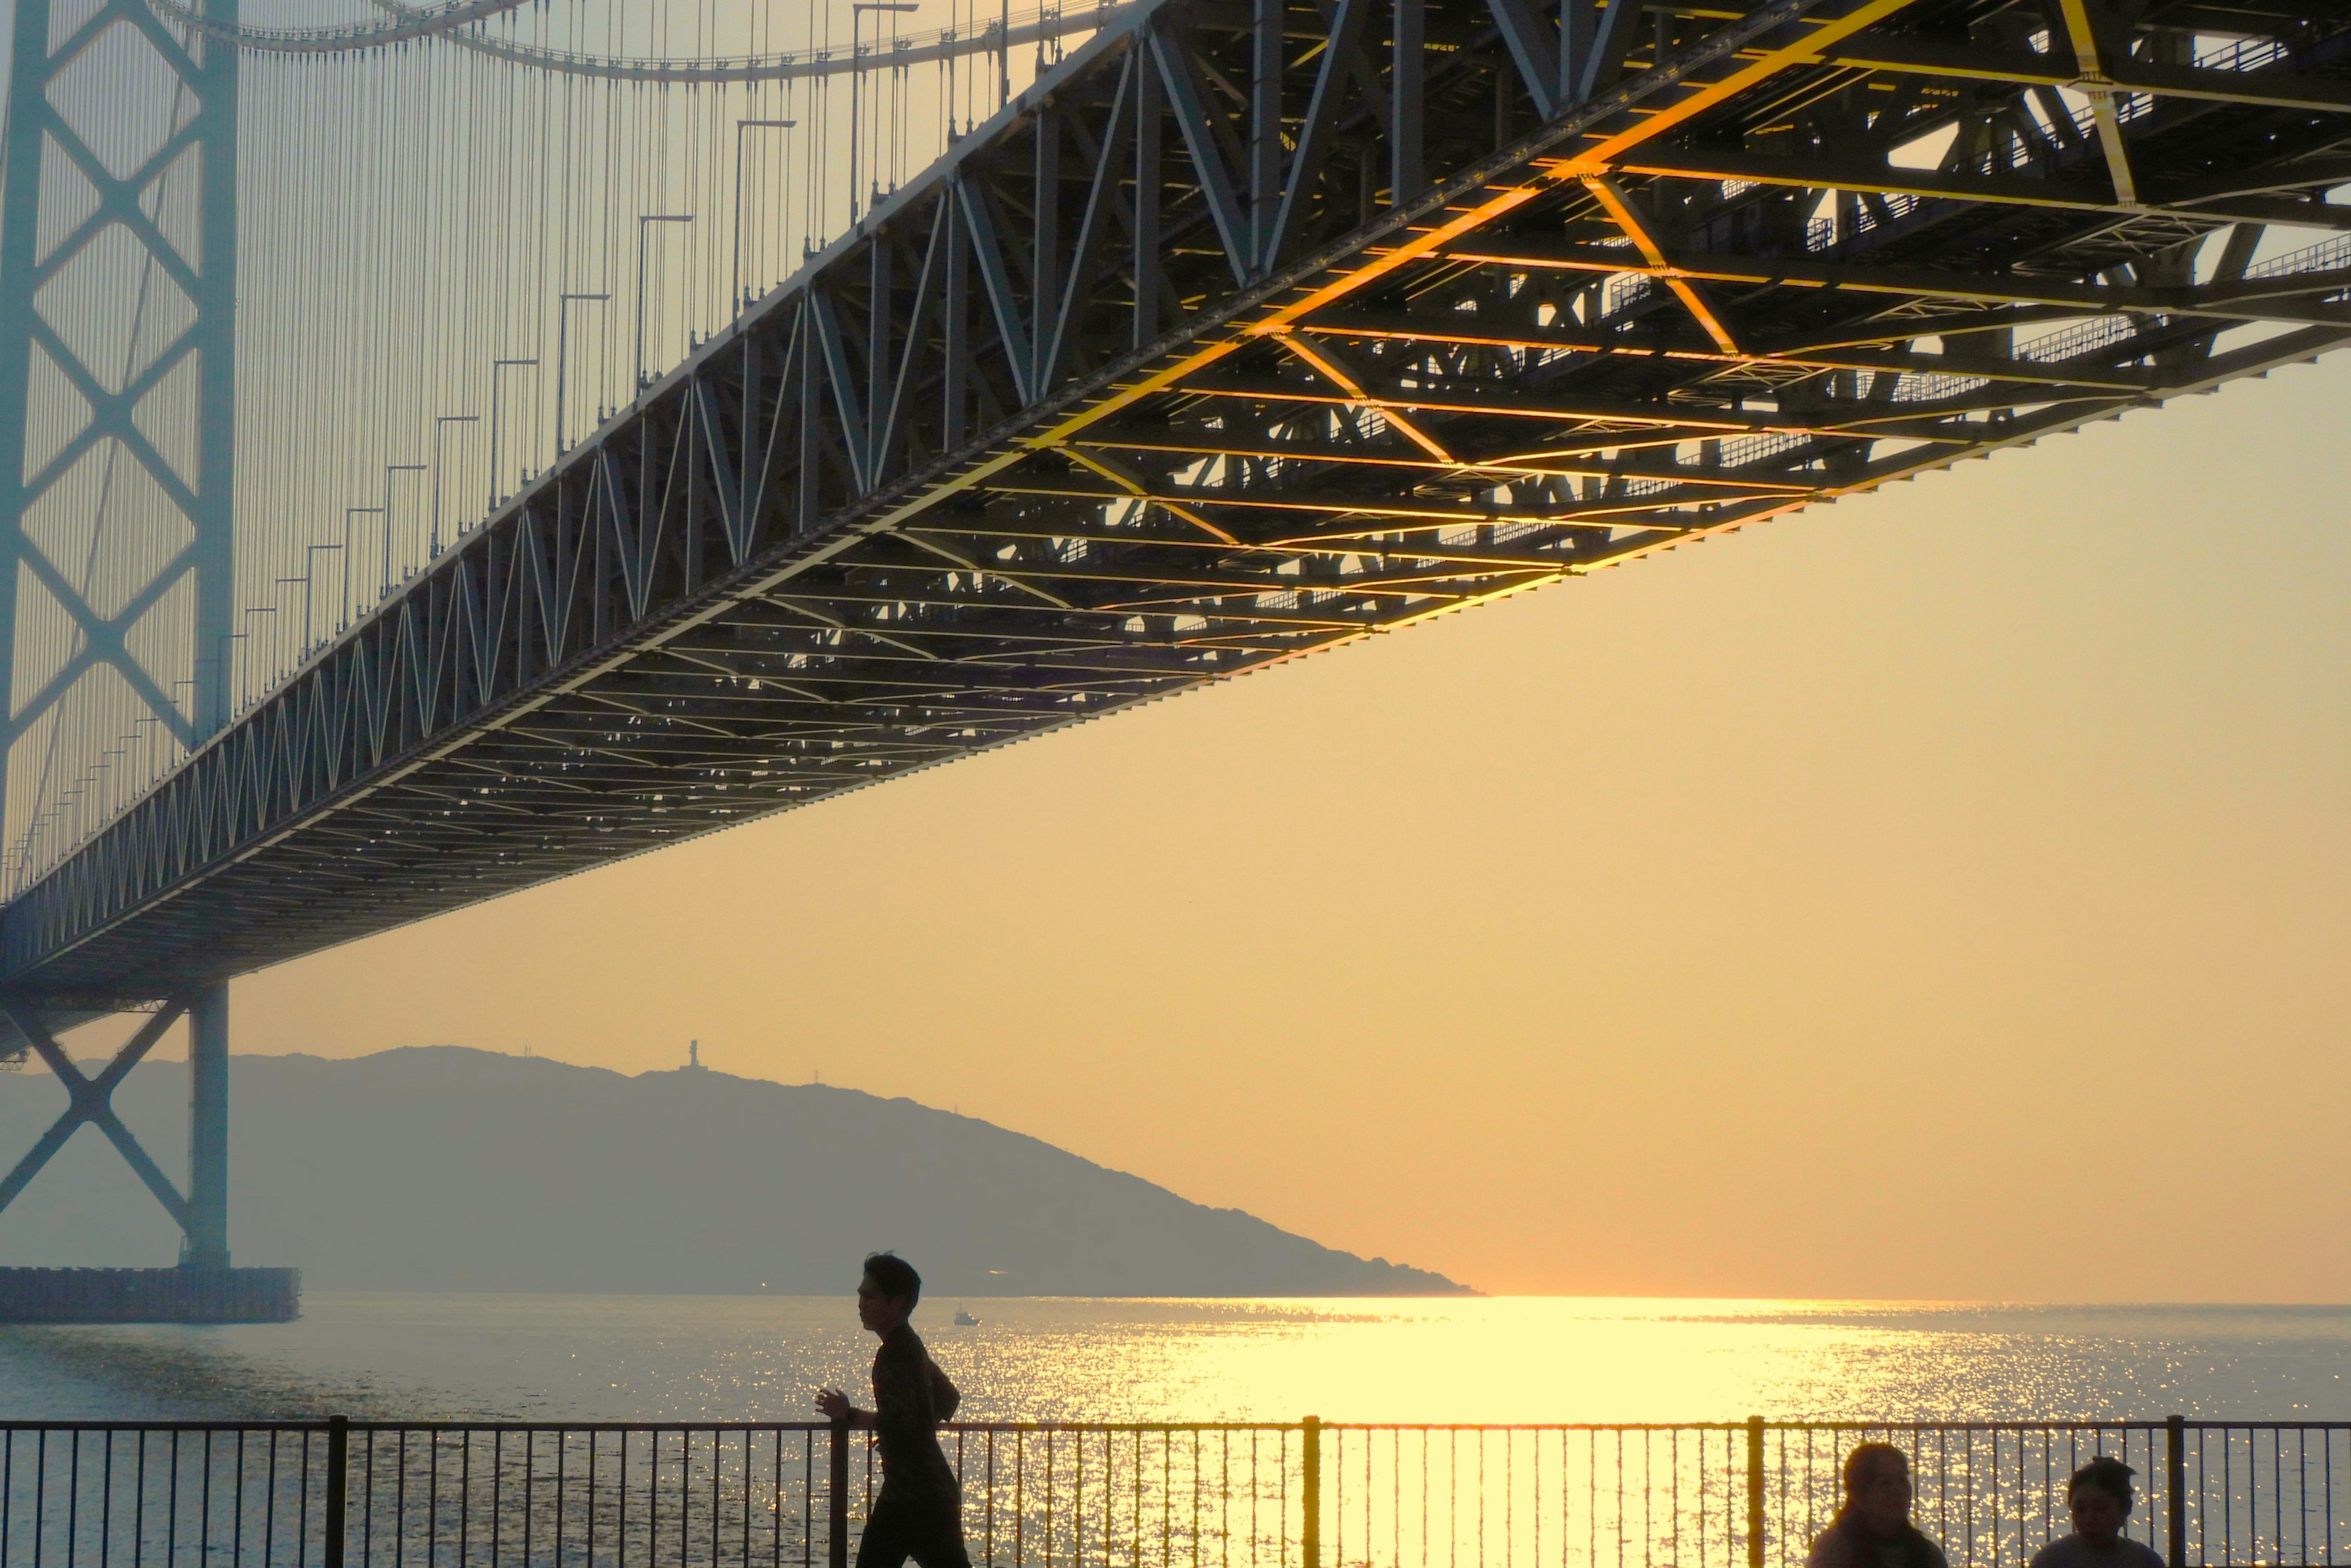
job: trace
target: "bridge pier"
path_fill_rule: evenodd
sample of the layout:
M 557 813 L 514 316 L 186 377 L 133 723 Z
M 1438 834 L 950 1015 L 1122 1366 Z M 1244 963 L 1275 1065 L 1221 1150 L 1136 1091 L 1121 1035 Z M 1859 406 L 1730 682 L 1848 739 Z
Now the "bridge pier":
M 95 1126 L 110 1140 L 183 1232 L 177 1269 L 0 1269 L 0 1322 L 273 1322 L 298 1316 L 299 1274 L 292 1269 L 231 1268 L 227 1222 L 228 983 L 216 981 L 165 1001 L 96 1076 L 88 1076 L 63 1052 L 52 1031 L 62 1020 L 31 1001 L 0 995 L 0 1025 L 13 1029 L 52 1071 L 71 1098 L 66 1112 L 0 1181 L 0 1211 L 5 1208 L 82 1125 Z M 183 1015 L 189 1025 L 189 1175 L 185 1194 L 176 1188 L 112 1109 L 110 1095 L 125 1076 Z M 65 1015 L 77 1023 L 92 1015 Z
M 231 1264 L 227 1240 L 228 985 L 223 980 L 197 992 L 189 1009 L 190 1125 L 188 1207 L 182 1266 L 196 1269 L 226 1269 Z

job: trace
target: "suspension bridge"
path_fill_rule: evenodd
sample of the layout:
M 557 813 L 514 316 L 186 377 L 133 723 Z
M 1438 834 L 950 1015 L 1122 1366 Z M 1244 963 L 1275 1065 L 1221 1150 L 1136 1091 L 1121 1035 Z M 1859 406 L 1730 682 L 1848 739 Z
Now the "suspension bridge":
M 225 980 L 260 967 L 1082 719 L 2310 359 L 2351 338 L 2350 0 L 1135 0 L 1111 9 L 971 10 L 488 1 L 260 18 L 225 0 L 17 0 L 0 231 L 0 653 L 10 671 L 0 1010 L 54 1064 L 62 1024 L 161 1006 L 63 1124 L 106 1130 L 187 1228 L 191 1260 L 225 1266 Z M 182 1012 L 193 1014 L 198 1156 L 183 1195 L 110 1117 L 104 1092 Z

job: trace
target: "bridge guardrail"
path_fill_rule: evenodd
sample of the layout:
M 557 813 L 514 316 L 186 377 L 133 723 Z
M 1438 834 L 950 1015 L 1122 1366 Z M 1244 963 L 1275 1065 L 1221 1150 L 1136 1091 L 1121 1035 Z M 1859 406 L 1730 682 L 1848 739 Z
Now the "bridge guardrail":
M 2118 1455 L 2140 1472 L 2141 1501 L 2126 1530 L 2177 1568 L 2324 1568 L 2351 1562 L 2351 1422 L 1773 1422 L 1495 1426 L 1324 1423 L 964 1423 L 942 1434 L 962 1479 L 972 1561 L 997 1568 L 1792 1568 L 1835 1513 L 1842 1458 L 1859 1440 L 1893 1441 L 1913 1458 L 1916 1521 L 1959 1568 L 2019 1568 L 2069 1529 L 2062 1491 L 2069 1472 L 2098 1452 Z M 879 1479 L 872 1448 L 858 1434 L 816 1423 L 505 1424 L 351 1422 L 0 1423 L 0 1568 L 199 1568 L 221 1563 L 272 1568 L 846 1568 Z

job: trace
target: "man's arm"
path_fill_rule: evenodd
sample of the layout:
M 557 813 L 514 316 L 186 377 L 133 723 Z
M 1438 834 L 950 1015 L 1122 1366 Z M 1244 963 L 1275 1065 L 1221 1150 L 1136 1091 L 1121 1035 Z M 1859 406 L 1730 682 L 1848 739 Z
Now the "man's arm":
M 816 1397 L 817 1406 L 829 1421 L 844 1422 L 852 1429 L 872 1429 L 877 1424 L 876 1413 L 855 1407 L 843 1391 L 828 1386 L 820 1391 Z

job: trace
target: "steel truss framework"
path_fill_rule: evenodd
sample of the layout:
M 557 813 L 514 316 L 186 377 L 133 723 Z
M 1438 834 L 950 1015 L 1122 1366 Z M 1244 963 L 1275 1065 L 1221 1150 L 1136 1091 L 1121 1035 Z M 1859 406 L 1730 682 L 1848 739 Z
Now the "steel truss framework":
M 1092 42 L 603 430 L 5 912 L 5 976 L 57 1008 L 182 994 L 197 984 L 1071 722 L 2314 356 L 2351 338 L 2351 240 L 2253 265 L 2266 225 L 2351 228 L 2325 193 L 2351 177 L 2351 4 L 2344 0 L 1164 0 Z

